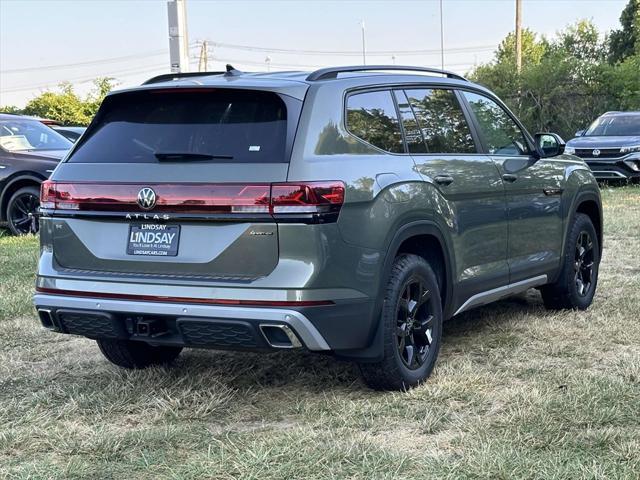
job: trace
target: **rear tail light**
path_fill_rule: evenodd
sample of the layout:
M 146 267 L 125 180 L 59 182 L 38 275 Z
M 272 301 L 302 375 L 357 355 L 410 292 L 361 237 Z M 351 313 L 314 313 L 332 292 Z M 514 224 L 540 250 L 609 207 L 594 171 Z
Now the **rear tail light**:
M 130 184 L 76 183 L 55 182 L 47 180 L 41 185 L 41 208 L 45 210 L 66 210 L 112 212 L 182 213 L 191 214 L 266 214 L 279 218 L 294 217 L 298 215 L 314 215 L 337 214 L 344 202 L 345 188 L 343 182 L 306 182 L 263 184 L 158 184 L 152 185 Z M 154 194 L 152 205 L 146 208 L 139 202 L 140 190 L 146 187 L 151 188 Z
M 273 184 L 271 187 L 271 203 L 272 213 L 276 214 L 299 213 L 325 213 L 338 210 L 343 203 L 345 190 L 344 185 L 340 182 L 312 182 L 314 183 L 294 184 L 290 183 L 280 184 Z

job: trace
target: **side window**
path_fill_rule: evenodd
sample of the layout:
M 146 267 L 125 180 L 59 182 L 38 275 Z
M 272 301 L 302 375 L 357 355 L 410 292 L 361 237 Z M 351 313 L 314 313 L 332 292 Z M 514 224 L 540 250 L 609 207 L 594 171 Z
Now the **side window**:
M 412 130 L 411 120 L 408 123 L 403 112 L 403 119 L 408 143 L 411 153 L 476 153 L 475 144 L 462 109 L 453 91 L 445 89 L 409 89 L 405 91 L 408 106 L 415 116 L 415 121 L 425 143 L 421 146 L 409 143 L 409 134 Z
M 463 92 L 478 122 L 488 148 L 488 153 L 496 155 L 526 155 L 530 153 L 528 145 L 523 132 L 502 107 L 492 100 L 482 95 L 469 92 Z
M 350 95 L 347 100 L 347 116 L 346 121 L 347 129 L 355 136 L 383 150 L 394 153 L 404 153 L 404 145 L 395 106 L 390 91 L 376 91 Z
M 413 111 L 403 90 L 395 90 L 394 93 L 402 121 L 406 141 L 409 153 L 428 153 L 428 151 L 419 125 L 414 115 Z

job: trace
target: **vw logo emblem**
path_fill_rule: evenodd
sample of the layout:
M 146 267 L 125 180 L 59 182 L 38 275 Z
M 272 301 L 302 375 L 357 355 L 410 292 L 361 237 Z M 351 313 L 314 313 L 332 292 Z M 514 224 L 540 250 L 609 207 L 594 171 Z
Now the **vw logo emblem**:
M 150 210 L 155 207 L 156 203 L 156 194 L 154 190 L 148 187 L 146 187 L 141 189 L 138 193 L 137 200 L 138 205 L 145 210 Z
M 599 149 L 594 149 L 592 153 L 593 156 L 595 157 L 599 156 L 601 152 L 600 151 Z

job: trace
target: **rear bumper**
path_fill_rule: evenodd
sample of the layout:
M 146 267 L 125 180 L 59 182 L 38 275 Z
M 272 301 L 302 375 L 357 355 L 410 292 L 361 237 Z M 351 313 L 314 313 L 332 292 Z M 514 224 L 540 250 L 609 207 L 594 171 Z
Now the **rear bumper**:
M 146 341 L 152 343 L 208 348 L 266 349 L 271 348 L 260 326 L 287 326 L 299 339 L 301 344 L 311 351 L 325 351 L 331 349 L 323 336 L 305 316 L 299 312 L 288 309 L 233 307 L 136 301 L 78 297 L 62 295 L 35 294 L 34 302 L 44 326 L 61 333 L 79 334 L 91 338 L 117 338 Z M 140 334 L 138 323 L 159 320 L 162 326 L 160 334 Z
M 368 346 L 372 338 L 373 322 L 369 302 L 344 303 L 321 307 L 279 308 L 185 304 L 168 302 L 121 300 L 37 293 L 33 300 L 43 326 L 56 332 L 81 335 L 90 338 L 114 338 L 141 341 L 156 345 L 160 345 L 239 350 L 268 350 L 301 347 L 317 352 L 358 350 Z

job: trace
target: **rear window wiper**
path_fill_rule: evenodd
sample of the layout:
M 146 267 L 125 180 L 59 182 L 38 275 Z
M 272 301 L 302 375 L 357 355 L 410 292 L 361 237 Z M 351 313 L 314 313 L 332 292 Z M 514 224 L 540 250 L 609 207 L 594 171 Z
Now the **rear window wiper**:
M 210 154 L 190 153 L 179 153 L 155 152 L 154 154 L 156 158 L 160 161 L 172 162 L 173 161 L 205 161 L 218 159 L 225 160 L 232 160 L 234 156 L 228 155 L 214 155 Z

